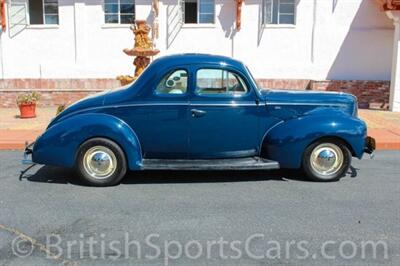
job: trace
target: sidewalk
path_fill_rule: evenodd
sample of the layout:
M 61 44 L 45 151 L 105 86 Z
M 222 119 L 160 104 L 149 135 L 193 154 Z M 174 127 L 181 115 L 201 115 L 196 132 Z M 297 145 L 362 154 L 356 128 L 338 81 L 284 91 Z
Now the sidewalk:
M 389 111 L 366 110 L 359 110 L 359 116 L 367 123 L 368 127 L 368 134 L 376 139 L 377 145 L 377 149 L 382 150 L 400 150 L 400 113 L 388 112 Z
M 29 119 L 21 119 L 17 116 L 20 111 L 16 108 L 0 108 L 0 150 L 19 149 L 23 149 L 26 141 L 31 142 L 35 140 L 38 135 L 42 133 L 50 121 L 56 114 L 56 107 L 51 108 L 41 108 L 37 110 L 37 118 Z M 385 111 L 365 110 L 359 110 L 359 115 L 368 125 L 368 134 L 376 139 L 377 143 L 377 149 L 382 150 L 400 150 L 400 113 L 394 113 Z
M 19 112 L 18 108 L 0 108 L 0 150 L 19 149 L 24 149 L 26 141 L 31 142 L 35 140 L 37 136 L 43 132 L 50 121 L 54 117 L 56 113 L 56 106 L 51 108 L 39 108 L 36 110 L 37 116 L 36 118 L 28 119 L 19 119 Z

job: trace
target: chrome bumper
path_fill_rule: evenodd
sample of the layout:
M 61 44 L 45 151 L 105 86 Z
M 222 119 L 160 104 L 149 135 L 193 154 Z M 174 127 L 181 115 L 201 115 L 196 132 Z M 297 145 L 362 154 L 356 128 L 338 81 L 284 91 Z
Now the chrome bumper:
M 26 141 L 25 151 L 24 149 L 23 159 L 21 161 L 22 164 L 33 164 L 31 157 L 33 151 L 33 147 L 35 142 L 33 142 L 29 144 Z

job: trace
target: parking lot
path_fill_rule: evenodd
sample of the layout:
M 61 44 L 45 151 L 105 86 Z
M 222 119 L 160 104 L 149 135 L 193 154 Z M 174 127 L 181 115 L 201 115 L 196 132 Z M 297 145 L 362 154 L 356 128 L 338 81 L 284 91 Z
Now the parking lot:
M 298 171 L 202 172 L 156 171 L 152 172 L 131 173 L 116 187 L 98 188 L 84 186 L 77 180 L 72 170 L 36 165 L 21 176 L 21 172 L 28 167 L 20 165 L 21 151 L 1 151 L 0 158 L 0 265 L 18 265 L 22 263 L 37 265 L 60 263 L 89 265 L 94 264 L 187 265 L 263 265 L 267 264 L 340 265 L 400 265 L 400 151 L 378 152 L 374 160 L 367 159 L 353 161 L 353 167 L 348 176 L 335 183 L 316 183 L 307 181 Z

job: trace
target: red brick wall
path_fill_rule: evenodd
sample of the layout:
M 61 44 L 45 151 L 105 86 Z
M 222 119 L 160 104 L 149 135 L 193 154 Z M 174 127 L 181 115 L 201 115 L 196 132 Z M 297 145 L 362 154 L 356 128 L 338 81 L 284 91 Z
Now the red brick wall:
M 91 90 L 91 91 L 67 90 L 60 91 L 52 90 L 53 91 L 45 90 L 35 90 L 39 92 L 41 97 L 38 103 L 38 106 L 56 106 L 64 104 L 68 105 L 76 101 L 89 95 L 100 91 Z M 16 99 L 18 95 L 29 92 L 26 90 L 10 90 L 4 91 L 0 90 L 0 107 L 16 107 Z
M 26 89 L 33 90 L 51 90 L 55 89 L 72 90 L 95 90 L 99 91 L 119 86 L 119 81 L 115 79 L 2 79 L 0 82 L 0 91 L 5 90 L 3 89 L 14 90 Z
M 283 80 L 281 79 L 257 79 L 258 86 L 262 88 L 284 89 L 301 90 L 305 90 L 309 88 L 311 81 L 312 80 L 292 79 Z
M 0 107 L 15 107 L 17 95 L 34 90 L 41 94 L 41 99 L 38 106 L 55 106 L 63 104 L 69 104 L 88 95 L 107 89 L 115 88 L 119 86 L 119 81 L 112 79 L 36 79 L 6 79 L 0 81 Z M 358 97 L 360 108 L 374 108 L 387 109 L 389 100 L 390 88 L 390 81 L 323 81 L 292 79 L 285 80 L 279 79 L 258 79 L 257 81 L 260 87 L 274 89 L 316 90 L 323 91 L 339 91 L 353 94 Z
M 38 104 L 40 106 L 55 106 L 64 104 L 68 105 L 80 99 L 92 94 L 108 89 L 119 87 L 120 85 L 119 81 L 112 79 L 5 79 L 0 81 L 0 107 L 16 107 L 16 99 L 18 95 L 32 91 L 39 91 L 41 98 Z
M 308 90 L 330 91 L 334 91 L 348 93 L 355 95 L 358 99 L 360 109 L 361 108 L 388 109 L 389 105 L 390 87 L 390 81 L 371 81 L 349 80 L 345 80 L 341 81 L 337 80 L 331 81 L 323 80 L 325 81 L 307 80 L 274 80 L 262 79 L 257 81 L 260 87 L 264 88 L 283 89 Z
M 335 91 L 353 94 L 358 98 L 359 106 L 360 108 L 389 109 L 390 85 L 390 81 L 313 81 L 310 87 L 312 90 Z

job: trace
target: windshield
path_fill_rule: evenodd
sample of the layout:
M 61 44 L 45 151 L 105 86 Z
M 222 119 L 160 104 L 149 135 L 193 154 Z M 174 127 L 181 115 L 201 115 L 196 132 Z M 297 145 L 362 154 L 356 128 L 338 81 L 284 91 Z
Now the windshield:
M 253 86 L 254 86 L 255 89 L 256 87 L 257 92 L 260 92 L 261 88 L 259 88 L 259 87 L 251 72 L 248 67 L 249 66 L 245 66 L 248 76 L 249 76 Z

